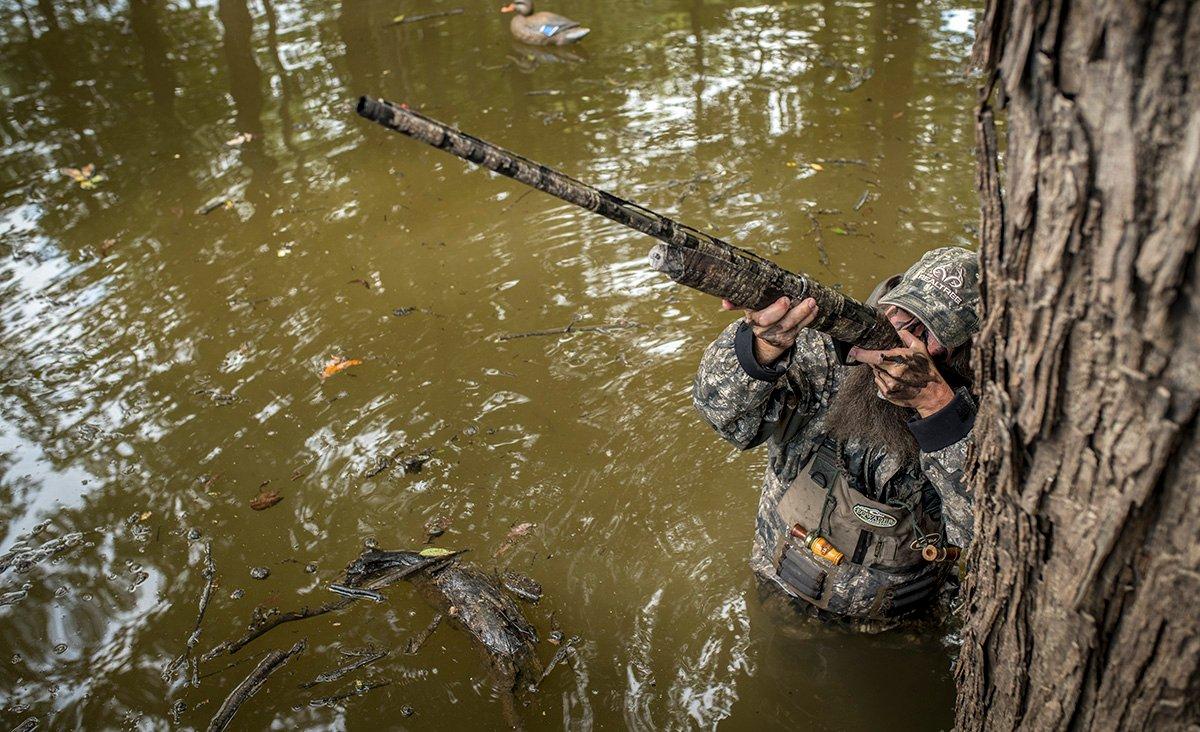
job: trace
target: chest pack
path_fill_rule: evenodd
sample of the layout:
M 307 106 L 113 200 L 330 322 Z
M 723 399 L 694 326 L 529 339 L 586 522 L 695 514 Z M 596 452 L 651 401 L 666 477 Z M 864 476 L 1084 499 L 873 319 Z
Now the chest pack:
M 826 437 L 786 490 L 776 508 L 788 529 L 798 524 L 810 534 L 819 535 L 845 556 L 837 563 L 818 555 L 785 530 L 773 556 L 781 583 L 794 595 L 822 609 L 868 616 L 895 616 L 920 607 L 937 592 L 944 570 L 922 559 L 922 548 L 939 538 L 941 522 L 927 515 L 919 493 L 901 506 L 874 500 L 850 484 L 837 441 Z

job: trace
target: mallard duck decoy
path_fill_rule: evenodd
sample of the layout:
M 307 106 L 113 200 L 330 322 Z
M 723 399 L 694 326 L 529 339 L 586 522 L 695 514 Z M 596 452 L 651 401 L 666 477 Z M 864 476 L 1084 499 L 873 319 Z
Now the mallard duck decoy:
M 510 29 L 513 36 L 524 43 L 532 45 L 565 45 L 577 42 L 590 32 L 589 28 L 583 27 L 577 22 L 563 16 L 546 11 L 534 13 L 532 0 L 516 0 L 501 8 L 501 12 L 516 12 L 510 24 Z

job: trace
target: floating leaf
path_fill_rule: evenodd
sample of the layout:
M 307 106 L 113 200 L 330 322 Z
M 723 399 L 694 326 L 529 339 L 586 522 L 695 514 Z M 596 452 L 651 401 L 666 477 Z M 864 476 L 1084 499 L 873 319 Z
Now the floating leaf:
M 418 554 L 423 557 L 440 557 L 449 555 L 453 553 L 451 550 L 439 547 L 429 547 L 422 549 Z
M 396 15 L 392 20 L 393 23 L 397 23 L 397 24 L 402 22 L 406 16 L 403 14 L 399 14 L 401 15 Z
M 152 511 L 144 511 L 139 515 L 138 522 L 144 522 L 152 516 Z
M 848 234 L 847 230 L 841 227 L 831 227 L 829 230 L 834 233 L 844 236 Z
M 493 556 L 498 557 L 514 546 L 520 538 L 526 535 L 533 529 L 537 527 L 536 523 L 525 522 L 515 525 L 510 529 L 503 542 Z
M 268 491 L 262 490 L 255 498 L 250 501 L 250 507 L 256 511 L 262 511 L 275 505 L 281 501 L 283 497 L 275 490 Z
M 60 172 L 68 176 L 83 189 L 88 190 L 94 189 L 98 183 L 107 179 L 103 174 L 95 174 L 95 165 L 90 163 L 81 169 L 66 167 L 60 169 Z
M 359 365 L 363 362 L 359 359 L 346 359 L 339 356 L 331 359 L 325 366 L 322 371 L 321 378 L 326 379 L 348 368 Z
M 254 139 L 254 135 L 252 133 L 244 132 L 225 142 L 226 146 L 234 147 L 238 147 Z
M 506 539 L 516 538 L 528 534 L 531 529 L 536 528 L 537 524 L 533 523 L 525 522 L 516 525 L 512 527 L 506 536 Z
M 812 169 L 819 172 L 824 170 L 824 168 L 821 164 L 815 163 L 810 163 L 809 166 Z

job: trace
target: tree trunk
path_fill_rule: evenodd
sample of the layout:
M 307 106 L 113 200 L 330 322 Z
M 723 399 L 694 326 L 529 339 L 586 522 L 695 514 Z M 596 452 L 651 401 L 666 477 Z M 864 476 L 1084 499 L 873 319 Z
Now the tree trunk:
M 1200 453 L 1196 439 L 1200 391 L 1200 281 L 1196 265 L 1200 218 L 1200 3 L 1178 0 L 1142 4 L 1131 0 L 989 0 L 976 35 L 976 60 L 985 74 L 977 112 L 978 182 L 982 200 L 983 325 L 976 365 L 982 390 L 970 474 L 976 493 L 976 532 L 965 589 L 966 624 L 958 667 L 957 726 L 961 729 L 1179 729 L 1200 723 Z M 992 104 L 1007 110 L 1007 149 L 1000 164 Z

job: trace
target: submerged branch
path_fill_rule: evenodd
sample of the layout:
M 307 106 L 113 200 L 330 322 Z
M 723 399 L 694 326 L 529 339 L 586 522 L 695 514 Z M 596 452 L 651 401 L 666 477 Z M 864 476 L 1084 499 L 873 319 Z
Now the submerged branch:
M 307 643 L 301 639 L 287 651 L 274 650 L 267 654 L 243 681 L 231 691 L 214 716 L 208 728 L 208 732 L 221 732 L 226 729 L 241 705 L 258 691 L 272 673 L 280 668 L 292 657 L 305 649 Z
M 260 624 L 251 628 L 239 639 L 230 643 L 224 643 L 206 653 L 203 660 L 207 660 L 223 652 L 233 654 L 248 644 L 280 625 L 290 622 L 319 616 L 344 608 L 357 601 L 358 597 L 348 597 L 340 600 L 326 603 L 314 609 L 304 607 L 297 611 L 277 614 Z M 361 589 L 370 590 L 377 590 L 404 579 L 418 571 L 436 569 L 435 565 L 447 564 L 462 551 L 431 558 L 426 562 L 408 567 L 395 568 L 363 584 Z

